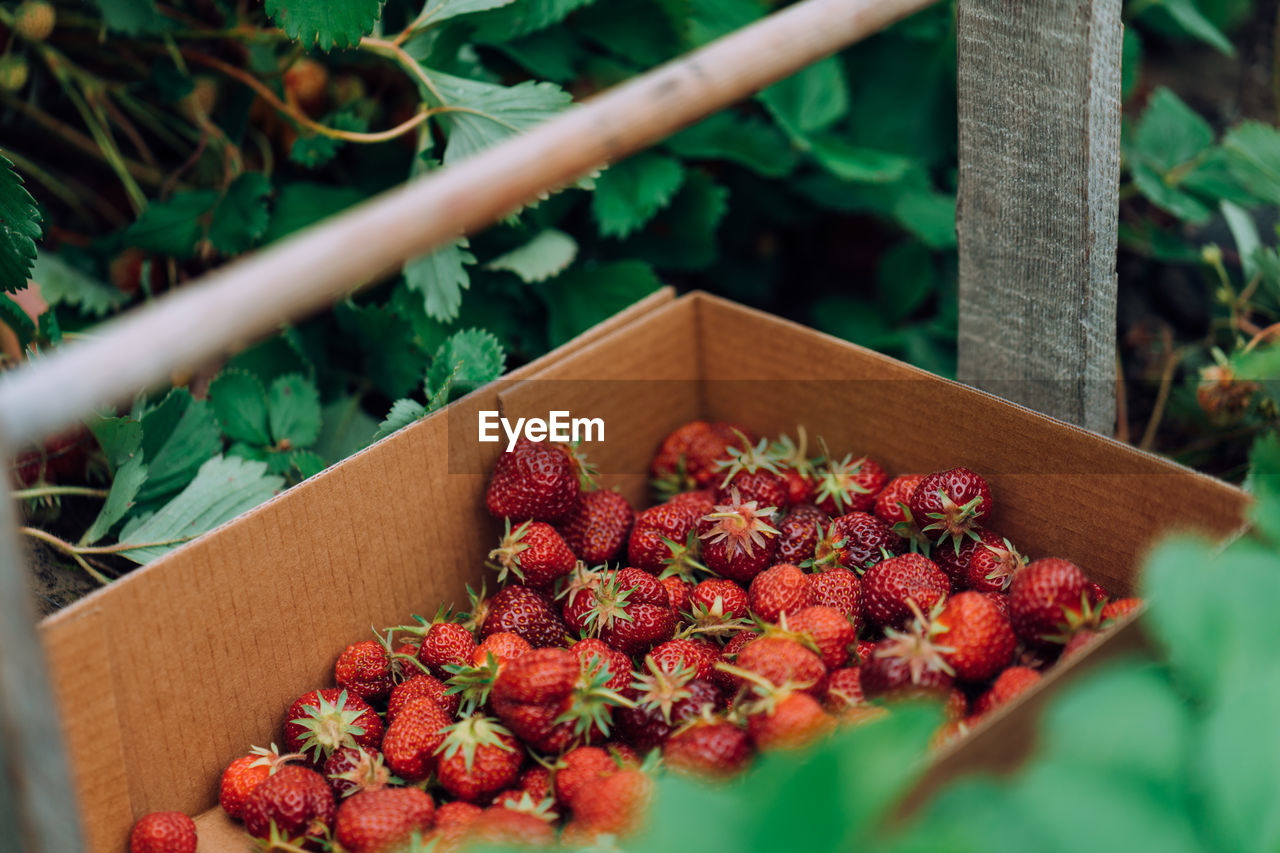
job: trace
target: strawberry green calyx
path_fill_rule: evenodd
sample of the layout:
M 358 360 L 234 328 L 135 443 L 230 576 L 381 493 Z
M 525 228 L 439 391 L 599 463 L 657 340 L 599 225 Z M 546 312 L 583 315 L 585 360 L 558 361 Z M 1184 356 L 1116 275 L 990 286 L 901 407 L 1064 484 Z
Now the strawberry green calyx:
M 1063 621 L 1059 623 L 1057 633 L 1041 635 L 1041 639 L 1051 643 L 1065 644 L 1076 634 L 1084 630 L 1097 631 L 1102 627 L 1102 611 L 1106 602 L 1101 600 L 1096 604 L 1090 603 L 1087 592 L 1082 592 L 1079 610 L 1062 605 Z
M 341 797 L 346 798 L 363 791 L 378 790 L 389 786 L 396 779 L 387 767 L 380 752 L 371 754 L 364 750 L 357 750 L 359 756 L 352 767 L 339 773 L 329 773 L 327 778 L 336 782 L 346 782 L 350 784 L 334 786 L 339 792 Z
M 726 451 L 730 459 L 720 460 L 716 463 L 716 471 L 726 471 L 720 487 L 726 488 L 739 472 L 755 473 L 760 470 L 766 470 L 776 474 L 780 472 L 778 459 L 769 448 L 767 439 L 763 438 L 753 447 L 746 435 L 735 429 L 734 432 L 742 443 L 742 447 L 729 446 Z
M 912 599 L 907 601 L 916 616 L 907 630 L 903 631 L 892 628 L 884 628 L 886 640 L 875 652 L 876 657 L 901 659 L 907 664 L 913 684 L 920 684 L 927 670 L 940 671 L 952 677 L 956 674 L 944 656 L 955 651 L 953 647 L 938 644 L 932 638 L 943 629 L 933 625 L 931 620 L 925 617 Z M 936 616 L 944 602 L 939 602 L 932 615 Z
M 489 552 L 487 566 L 498 571 L 498 583 L 505 583 L 509 573 L 515 576 L 520 582 L 524 582 L 524 574 L 520 565 L 520 555 L 532 546 L 522 541 L 533 522 L 527 520 L 513 531 L 511 527 L 511 521 L 508 517 L 505 521 L 504 534 L 498 547 Z
M 633 588 L 622 589 L 616 574 L 598 586 L 594 592 L 594 602 L 588 610 L 585 618 L 586 628 L 590 636 L 599 636 L 600 632 L 612 628 L 616 622 L 631 622 L 635 619 L 627 609 L 627 604 Z
M 469 608 L 467 612 L 457 614 L 456 621 L 475 634 L 483 624 L 488 613 L 489 601 L 487 595 L 486 585 L 483 581 L 478 592 L 469 585 L 465 586 L 469 603 Z
M 787 616 L 785 612 L 779 615 L 779 620 L 776 624 L 768 622 L 758 617 L 753 617 L 756 632 L 762 637 L 772 637 L 786 639 L 796 642 L 805 648 L 821 656 L 822 652 L 816 642 L 809 633 L 791 630 L 787 624 Z
M 833 503 L 839 515 L 852 506 L 854 496 L 871 494 L 869 489 L 857 480 L 867 462 L 866 456 L 855 458 L 849 453 L 841 461 L 835 461 L 825 449 L 824 441 L 824 456 L 829 460 L 825 468 L 821 469 L 816 476 L 815 503 L 820 505 L 827 501 Z
M 980 534 L 973 528 L 984 499 L 982 495 L 976 496 L 962 505 L 958 504 L 944 491 L 940 489 L 937 494 L 942 507 L 942 512 L 926 513 L 925 518 L 931 522 L 920 528 L 922 533 L 928 534 L 937 530 L 940 534 L 936 541 L 940 545 L 949 539 L 957 556 L 962 543 L 966 537 L 976 541 L 980 540 Z
M 499 664 L 493 653 L 488 653 L 484 664 L 480 666 L 450 664 L 443 667 L 451 676 L 446 683 L 445 695 L 459 695 L 461 700 L 459 715 L 469 715 L 486 704 L 499 670 Z
M 326 840 L 329 833 L 328 827 L 319 822 L 315 822 L 304 832 L 297 836 L 291 836 L 280 829 L 273 819 L 269 825 L 268 837 L 251 839 L 250 849 L 267 853 L 308 853 L 309 847 L 317 838 Z
M 269 768 L 269 775 L 273 775 L 282 767 L 289 763 L 302 760 L 306 757 L 301 753 L 293 753 L 281 754 L 277 745 L 273 742 L 270 747 L 252 746 L 249 753 L 258 757 L 248 766 L 255 767 L 264 766 Z
M 842 550 L 848 543 L 848 537 L 841 536 L 838 538 L 837 527 L 834 523 L 829 525 L 825 533 L 819 523 L 815 521 L 814 525 L 819 537 L 814 545 L 814 557 L 799 564 L 801 568 L 811 568 L 815 571 L 822 571 L 832 568 L 844 568 L 860 572 L 865 571 L 865 567 L 852 568 L 843 564 Z
M 607 686 L 612 677 L 608 664 L 593 653 L 583 667 L 581 676 L 573 691 L 567 709 L 554 720 L 554 724 L 572 723 L 574 734 L 580 738 L 595 729 L 607 737 L 610 731 L 610 712 L 613 707 L 635 707 L 635 702 L 624 697 Z
M 503 803 L 504 807 L 519 812 L 527 814 L 549 823 L 553 823 L 558 820 L 560 816 L 554 809 L 555 801 L 551 796 L 536 802 L 528 791 L 524 791 L 518 799 L 506 799 Z
M 300 751 L 304 754 L 315 753 L 310 757 L 316 761 L 326 758 L 339 747 L 356 745 L 355 736 L 365 734 L 365 728 L 354 724 L 364 714 L 366 710 L 347 708 L 347 692 L 343 689 L 336 702 L 330 702 L 320 695 L 317 704 L 304 706 L 304 715 L 291 721 L 304 729 L 305 733 L 301 740 Z
M 723 598 L 718 594 L 710 605 L 694 604 L 689 612 L 681 615 L 689 624 L 675 635 L 679 638 L 690 638 L 696 636 L 728 636 L 750 627 L 752 623 L 748 619 L 728 616 L 725 612 Z
M 442 604 L 432 618 L 428 619 L 416 613 L 410 615 L 414 624 L 396 626 L 386 629 L 387 638 L 384 647 L 389 647 L 395 635 L 405 633 L 420 637 L 425 636 L 432 626 L 439 623 L 456 621 L 465 614 L 454 614 L 450 606 Z M 382 643 L 382 638 L 375 628 L 374 634 Z M 468 593 L 472 592 L 468 586 Z
M 466 718 L 440 731 L 448 734 L 434 752 L 438 755 L 443 754 L 443 758 L 449 759 L 461 751 L 466 769 L 470 771 L 474 764 L 476 750 L 481 746 L 489 746 L 512 752 L 516 751 L 502 736 L 510 739 L 514 737 L 509 730 L 493 719 L 477 714 Z
M 698 485 L 694 477 L 688 473 L 686 458 L 683 454 L 677 460 L 675 469 L 657 477 L 651 479 L 649 483 L 657 503 L 666 503 L 677 495 L 686 492 L 696 489 Z
M 638 693 L 637 706 L 643 709 L 655 709 L 661 712 L 664 722 L 671 726 L 671 713 L 676 702 L 692 697 L 692 692 L 686 687 L 696 674 L 696 667 L 689 665 L 670 671 L 658 665 L 651 655 L 646 655 L 645 666 L 648 671 L 644 673 L 636 673 L 631 687 Z
M 579 487 L 582 492 L 595 491 L 598 487 L 597 479 L 598 473 L 598 467 L 587 460 L 585 453 L 581 450 L 581 441 L 576 441 L 570 444 L 563 444 L 559 445 L 568 455 L 579 482 Z
M 674 576 L 692 583 L 696 583 L 698 576 L 695 572 L 712 573 L 698 558 L 699 552 L 699 540 L 695 530 L 690 530 L 685 543 L 681 545 L 662 535 L 661 540 L 670 552 L 670 556 L 662 560 L 664 567 L 658 576 L 660 580 Z
M 725 541 L 730 558 L 740 551 L 749 557 L 753 556 L 755 547 L 766 548 L 766 536 L 778 536 L 781 532 L 768 522 L 777 511 L 776 507 L 759 508 L 756 501 L 742 502 L 738 491 L 735 487 L 731 492 L 731 503 L 714 506 L 713 511 L 702 519 L 715 522 L 699 536 L 709 544 Z
M 803 477 L 812 478 L 816 476 L 818 468 L 825 460 L 826 456 L 809 457 L 807 450 L 807 432 L 803 425 L 797 425 L 798 440 L 794 440 L 787 434 L 781 435 L 778 441 L 770 446 L 770 455 L 783 466 L 795 471 Z

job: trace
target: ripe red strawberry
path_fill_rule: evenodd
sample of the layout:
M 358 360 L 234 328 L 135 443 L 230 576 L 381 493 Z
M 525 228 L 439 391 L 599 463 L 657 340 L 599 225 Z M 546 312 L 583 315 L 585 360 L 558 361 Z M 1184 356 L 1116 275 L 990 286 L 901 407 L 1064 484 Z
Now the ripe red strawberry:
M 504 806 L 489 806 L 470 824 L 465 838 L 487 847 L 497 845 L 527 847 L 547 847 L 553 845 L 556 839 L 554 831 L 549 822 L 531 813 Z
M 866 457 L 854 458 L 850 453 L 841 460 L 832 460 L 817 473 L 815 503 L 832 517 L 855 511 L 866 512 L 873 508 L 876 497 L 888 482 L 888 476 L 877 462 Z
M 863 612 L 872 623 L 883 627 L 897 627 L 902 625 L 913 615 L 908 601 L 912 601 L 925 613 L 949 594 L 951 588 L 947 576 L 930 560 L 918 554 L 904 554 L 881 562 L 869 569 L 862 577 Z
M 424 697 L 414 700 L 401 709 L 387 729 L 382 748 L 385 761 L 394 773 L 410 783 L 426 779 L 434 771 L 436 764 L 436 753 L 445 736 L 445 730 L 454 722 L 434 699 Z
M 799 564 L 814 558 L 816 545 L 829 524 L 830 516 L 813 504 L 800 504 L 794 506 L 778 525 L 780 533 L 778 540 L 778 559 L 794 564 Z
M 747 768 L 753 753 L 751 739 L 743 728 L 720 717 L 709 714 L 692 721 L 669 737 L 663 746 L 663 757 L 665 765 L 677 771 L 713 778 L 727 778 Z
M 337 749 L 324 764 L 323 775 L 329 783 L 337 797 L 345 798 L 362 791 L 376 790 L 387 787 L 390 781 L 391 775 L 382 758 L 381 754 L 363 747 L 354 746 Z
M 384 698 L 390 693 L 393 681 L 392 661 L 384 646 L 378 640 L 367 640 L 348 646 L 339 657 L 335 665 L 335 680 L 338 686 L 350 694 L 366 700 Z
M 635 519 L 635 512 L 625 497 L 613 490 L 606 489 L 581 493 L 573 509 L 557 525 L 557 529 L 577 558 L 594 566 L 615 559 L 627 542 Z
M 794 565 L 778 564 L 758 574 L 751 582 L 749 590 L 750 606 L 755 615 L 769 622 L 777 622 L 783 614 L 796 612 L 814 603 L 808 576 Z
M 1041 643 L 1047 637 L 1060 632 L 1071 614 L 1079 615 L 1087 601 L 1084 590 L 1085 576 L 1078 567 L 1066 560 L 1057 558 L 1043 558 L 1030 563 L 1015 574 L 1009 588 L 1009 599 L 1012 628 L 1019 638 L 1030 643 Z
M 750 434 L 745 430 L 733 424 L 695 421 L 683 425 L 668 435 L 663 441 L 651 464 L 650 471 L 655 491 L 661 500 L 668 500 L 677 493 L 710 486 L 718 482 L 718 463 L 729 459 L 728 449 L 732 447 L 743 449 L 750 445 Z
M 1101 636 L 1099 632 L 1088 629 L 1083 629 L 1075 632 L 1070 638 L 1063 648 L 1060 659 L 1064 660 L 1074 655 L 1086 647 L 1092 645 L 1093 641 Z
M 988 691 L 980 696 L 975 704 L 974 713 L 979 716 L 987 713 L 998 706 L 1008 703 L 1027 690 L 1041 679 L 1040 673 L 1027 667 L 1015 666 L 1007 669 L 997 677 Z
M 720 649 L 711 642 L 681 638 L 674 638 L 666 641 L 654 647 L 648 656 L 662 669 L 667 672 L 675 672 L 688 667 L 692 667 L 696 678 L 711 678 L 720 659 Z
M 1000 538 L 994 543 L 988 539 L 988 533 L 984 531 L 981 542 L 969 552 L 966 576 L 964 580 L 968 587 L 976 591 L 999 593 L 1008 590 L 1013 576 L 1027 561 L 1007 539 Z
M 757 749 L 762 751 L 802 748 L 831 732 L 835 725 L 835 718 L 826 713 L 818 699 L 806 692 L 787 689 L 769 689 L 761 699 L 747 706 L 747 731 Z
M 886 551 L 891 557 L 902 549 L 903 540 L 891 530 L 888 524 L 875 516 L 865 512 L 851 512 L 833 519 L 815 546 L 814 562 L 816 566 L 834 565 L 853 570 L 860 573 L 885 559 Z
M 696 677 L 692 667 L 672 672 L 655 665 L 651 667 L 646 662 L 647 672 L 638 678 L 634 692 L 636 707 L 619 709 L 616 713 L 619 735 L 640 752 L 645 753 L 663 744 L 674 731 L 689 721 L 702 715 L 705 709 L 720 710 L 727 703 L 722 690 L 708 679 Z
M 195 853 L 197 845 L 196 826 L 190 817 L 182 812 L 154 812 L 146 815 L 135 824 L 130 835 L 130 853 Z
M 284 732 L 286 746 L 289 752 L 304 753 L 315 764 L 320 764 L 338 747 L 355 744 L 378 750 L 383 736 L 383 724 L 376 711 L 363 700 L 342 690 L 331 688 L 307 692 L 291 705 L 285 719 Z
M 742 470 L 728 479 L 716 490 L 716 503 L 728 503 L 736 490 L 742 501 L 751 501 L 762 507 L 773 507 L 784 513 L 789 506 L 790 490 L 787 479 L 782 475 L 769 470 L 746 471 Z
M 228 765 L 220 779 L 219 804 L 231 818 L 241 819 L 244 805 L 254 788 L 279 768 L 288 763 L 303 758 L 300 754 L 280 755 L 273 743 L 271 748 L 252 747 L 250 754 L 236 759 Z
M 722 659 L 732 663 L 736 661 L 737 657 L 746 646 L 760 637 L 759 633 L 751 629 L 746 629 L 734 634 L 721 650 Z
M 629 656 L 641 654 L 657 643 L 670 638 L 675 630 L 677 619 L 664 586 L 651 575 L 638 569 L 628 567 L 619 570 L 593 591 L 594 602 L 587 612 L 582 627 L 599 636 L 605 643 Z
M 416 658 L 428 668 L 435 677 L 446 680 L 449 674 L 445 667 L 452 665 L 464 665 L 469 663 L 476 646 L 475 639 L 470 630 L 462 624 L 446 621 L 436 621 L 426 625 Z
M 506 519 L 504 534 L 498 547 L 489 552 L 489 566 L 497 570 L 499 583 L 506 583 L 509 574 L 531 588 L 544 589 L 571 571 L 577 561 L 574 553 L 554 527 L 544 522 L 527 521 L 512 529 L 510 519 Z
M 286 97 L 295 102 L 307 112 L 311 113 L 322 110 L 326 96 L 330 73 L 325 65 L 309 57 L 300 57 L 285 70 L 283 80 Z
M 855 573 L 841 567 L 830 567 L 817 570 L 809 576 L 809 581 L 814 603 L 833 608 L 853 620 L 855 628 L 860 626 L 862 619 L 862 582 Z
M 886 630 L 887 636 L 864 661 L 860 668 L 860 680 L 864 695 L 870 698 L 887 695 L 897 698 L 909 696 L 917 692 L 947 695 L 953 684 L 953 678 L 937 644 L 931 642 L 923 625 L 917 619 L 909 631 Z
M 513 450 L 502 454 L 495 467 L 485 495 L 486 506 L 491 515 L 519 520 L 556 521 L 571 513 L 580 492 L 580 472 L 571 455 L 558 445 L 547 443 L 536 443 L 521 437 Z
M 518 584 L 509 584 L 488 600 L 479 636 L 484 639 L 500 631 L 512 632 L 521 636 L 534 648 L 553 647 L 562 647 L 566 644 L 567 629 L 553 602 L 544 594 Z
M 807 433 L 801 425 L 797 430 L 799 440 L 793 440 L 785 434 L 770 446 L 770 454 L 780 468 L 780 473 L 787 479 L 789 507 L 812 503 L 816 490 L 817 463 L 821 460 L 809 458 L 807 451 Z
M 894 477 L 877 496 L 874 505 L 874 514 L 888 524 L 903 536 L 902 531 L 897 531 L 895 526 L 900 524 L 911 525 L 911 517 L 908 503 L 911 495 L 925 475 L 919 474 L 907 474 Z
M 471 664 L 478 667 L 487 664 L 489 657 L 493 657 L 499 668 L 511 660 L 531 650 L 532 646 L 520 635 L 510 632 L 497 632 L 489 635 L 478 645 L 472 655 Z
M 437 749 L 436 770 L 437 779 L 447 793 L 458 799 L 476 803 L 487 800 L 516 782 L 524 757 L 523 749 L 513 735 L 496 721 L 477 714 L 445 728 L 446 736 Z
M 862 639 L 857 642 L 854 652 L 854 656 L 858 662 L 864 663 L 869 660 L 874 653 L 878 644 L 877 641 L 869 639 Z
M 572 749 L 565 753 L 556 764 L 552 780 L 553 789 L 557 800 L 562 806 L 569 807 L 571 800 L 584 790 L 592 787 L 621 770 L 621 766 L 605 748 L 594 746 L 581 746 Z
M 820 698 L 825 693 L 827 670 L 818 655 L 794 640 L 781 637 L 763 636 L 751 642 L 738 652 L 735 664 L 738 669 L 757 674 L 776 687 L 790 686 L 805 690 Z
M 522 771 L 517 779 L 516 790 L 529 795 L 533 802 L 540 803 L 553 796 L 552 781 L 552 773 L 549 768 L 535 764 Z
M 949 650 L 942 653 L 943 659 L 949 664 L 955 677 L 961 681 L 978 682 L 989 679 L 1008 666 L 1013 656 L 1016 640 L 1008 619 L 1000 611 L 999 607 L 980 593 L 967 591 L 954 595 L 947 599 L 941 610 L 930 622 L 930 634 L 934 642 Z
M 773 563 L 777 545 L 778 530 L 769 523 L 775 507 L 762 507 L 751 501 L 743 501 L 734 493 L 728 502 L 716 506 L 698 522 L 697 531 L 702 543 L 702 560 L 708 568 L 722 576 L 746 585 L 758 574 Z
M 531 651 L 510 662 L 497 677 L 491 696 L 491 705 L 502 722 L 518 737 L 534 748 L 546 752 L 557 752 L 574 743 L 608 731 L 611 706 L 625 703 L 605 686 L 611 674 L 605 672 L 585 673 L 577 655 L 565 649 L 545 648 Z
M 452 801 L 439 806 L 436 811 L 436 827 L 431 839 L 435 842 L 434 853 L 453 853 L 461 848 L 472 825 L 486 811 L 479 806 L 461 801 Z
M 659 579 L 667 592 L 671 607 L 677 615 L 689 612 L 692 605 L 691 594 L 695 584 L 674 575 Z
M 931 547 L 928 552 L 929 556 L 948 577 L 954 590 L 964 588 L 967 584 L 968 569 L 971 556 L 982 542 L 993 545 L 1000 543 L 1000 539 L 996 534 L 983 530 L 974 530 L 976 538 L 965 537 L 956 548 L 950 540 L 937 547 Z
M 649 508 L 638 514 L 628 540 L 627 555 L 628 564 L 653 574 L 674 573 L 692 580 L 694 570 L 700 567 L 698 542 L 693 534 L 699 519 L 714 508 L 712 502 L 695 497 L 676 499 Z
M 690 608 L 687 612 L 690 618 L 692 633 L 714 637 L 721 636 L 741 630 L 749 613 L 749 597 L 747 591 L 733 581 L 722 578 L 710 578 L 699 583 L 690 593 Z
M 577 831 L 593 835 L 606 835 L 625 837 L 633 834 L 641 827 L 652 794 L 653 782 L 647 774 L 637 769 L 625 769 L 617 772 L 593 785 L 579 790 L 569 801 Z
M 914 521 L 927 536 L 942 547 L 958 548 L 964 538 L 974 538 L 974 531 L 991 510 L 992 504 L 989 486 L 981 476 L 965 468 L 958 467 L 925 476 L 913 492 L 908 503 Z
M 1114 621 L 1118 621 L 1141 607 L 1144 603 L 1142 598 L 1122 598 L 1105 604 L 1101 611 L 1101 619 L 1104 626 Z
M 814 645 L 828 670 L 834 670 L 845 665 L 849 657 L 849 647 L 857 642 L 857 631 L 854 623 L 837 609 L 818 605 L 803 608 L 786 616 L 786 629 Z
M 455 715 L 458 711 L 460 699 L 457 694 L 449 694 L 447 684 L 430 675 L 420 674 L 394 687 L 391 692 L 386 713 L 386 724 L 390 725 L 402 709 L 415 700 L 426 697 L 436 701 L 449 716 Z
M 632 663 L 628 656 L 597 638 L 587 638 L 573 644 L 569 650 L 578 656 L 583 671 L 589 676 L 594 676 L 601 672 L 602 668 L 607 667 L 610 674 L 605 683 L 606 689 L 622 692 L 630 686 L 632 678 Z
M 1086 580 L 1085 585 L 1085 589 L 1090 604 L 1096 605 L 1100 603 L 1104 603 L 1110 598 L 1109 594 L 1105 588 L 1095 582 Z
M 265 840 L 270 837 L 273 823 L 282 834 L 291 839 L 302 837 L 317 842 L 326 838 L 335 820 L 336 806 L 333 792 L 322 776 L 314 770 L 290 765 L 281 768 L 256 787 L 247 800 L 242 814 L 248 834 Z
M 435 823 L 435 805 L 430 795 L 417 788 L 388 788 L 357 793 L 343 802 L 337 813 L 334 836 L 344 853 L 389 853 L 399 849 L 417 833 L 420 837 L 426 836 Z
M 840 714 L 866 702 L 861 682 L 861 668 L 856 665 L 834 670 L 829 677 L 825 699 L 825 706 L 829 712 Z

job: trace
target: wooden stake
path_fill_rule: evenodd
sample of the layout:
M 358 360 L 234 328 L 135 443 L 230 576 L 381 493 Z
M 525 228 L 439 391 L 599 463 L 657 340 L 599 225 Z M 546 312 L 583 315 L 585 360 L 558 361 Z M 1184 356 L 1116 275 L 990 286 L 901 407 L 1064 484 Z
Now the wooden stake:
M 1120 0 L 1045 0 L 1015 4 L 1002 0 L 959 0 L 958 15 L 959 186 L 957 221 L 960 254 L 959 379 L 1066 421 L 1110 435 L 1114 427 L 1116 259 L 1119 164 L 1121 23 Z
M 17 445 L 36 439 L 74 422 L 96 406 L 113 403 L 166 381 L 174 369 L 189 369 L 222 353 L 231 343 L 257 339 L 328 304 L 352 288 L 396 270 L 405 261 L 491 223 L 544 192 L 568 184 L 601 165 L 617 161 L 930 4 L 933 0 L 805 0 L 605 93 L 527 133 L 366 202 L 353 209 L 217 271 L 150 305 L 98 327 L 91 338 L 69 344 L 42 360 L 0 377 L 0 427 Z

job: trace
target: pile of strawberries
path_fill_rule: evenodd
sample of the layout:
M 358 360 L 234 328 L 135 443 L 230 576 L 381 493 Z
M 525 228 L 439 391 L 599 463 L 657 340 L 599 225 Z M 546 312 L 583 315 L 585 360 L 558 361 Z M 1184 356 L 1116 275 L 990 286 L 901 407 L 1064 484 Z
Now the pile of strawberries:
M 638 513 L 620 493 L 593 487 L 590 469 L 573 448 L 523 441 L 499 459 L 485 495 L 488 511 L 505 521 L 501 539 L 488 556 L 499 590 L 474 594 L 467 613 L 441 612 L 347 647 L 336 660 L 334 685 L 301 695 L 282 716 L 284 750 L 258 748 L 229 765 L 221 781 L 221 806 L 252 835 L 279 849 L 333 849 L 357 853 L 385 853 L 430 844 L 444 852 L 474 841 L 581 845 L 634 832 L 643 819 L 655 766 L 721 779 L 745 770 L 756 752 L 801 747 L 833 730 L 883 713 L 887 699 L 930 697 L 943 701 L 948 720 L 938 740 L 954 737 L 1038 680 L 1041 671 L 1141 604 L 1136 598 L 1115 600 L 1064 558 L 1030 561 L 989 526 L 995 506 L 986 480 L 966 468 L 891 477 L 869 457 L 807 457 L 805 436 L 757 442 L 738 426 L 697 421 L 666 437 L 652 463 L 655 492 L 665 500 Z

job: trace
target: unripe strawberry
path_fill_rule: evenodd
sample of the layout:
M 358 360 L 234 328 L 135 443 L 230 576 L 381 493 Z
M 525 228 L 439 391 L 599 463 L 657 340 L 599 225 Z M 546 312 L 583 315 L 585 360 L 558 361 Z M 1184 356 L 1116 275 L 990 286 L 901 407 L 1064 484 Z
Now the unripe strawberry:
M 10 92 L 17 92 L 24 88 L 28 79 L 29 69 L 25 59 L 19 55 L 0 56 L 0 89 Z
M 194 122 L 198 122 L 210 115 L 216 107 L 220 91 L 220 84 L 217 78 L 205 76 L 195 78 L 192 90 L 183 97 L 178 105 L 180 112 Z
M 316 60 L 306 57 L 302 57 L 296 61 L 284 72 L 283 79 L 286 94 L 308 113 L 323 107 L 329 81 L 329 73 L 326 67 Z
M 43 41 L 51 35 L 55 27 L 56 21 L 56 13 L 54 7 L 49 3 L 42 0 L 26 0 L 19 5 L 14 15 L 14 32 L 19 36 L 30 41 Z

